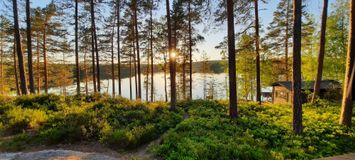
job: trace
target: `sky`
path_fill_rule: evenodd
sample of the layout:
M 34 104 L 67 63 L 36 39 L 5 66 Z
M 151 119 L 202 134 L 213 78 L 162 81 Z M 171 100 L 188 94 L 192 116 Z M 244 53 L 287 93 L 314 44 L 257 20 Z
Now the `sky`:
M 196 62 L 201 59 L 202 53 L 206 53 L 210 60 L 221 60 L 220 50 L 214 49 L 218 44 L 223 41 L 224 38 L 227 34 L 226 24 L 221 26 L 216 29 L 209 29 L 209 31 L 203 34 L 203 28 L 209 28 L 209 24 L 204 23 L 197 26 L 197 30 L 198 29 L 201 35 L 205 37 L 205 41 L 201 42 L 202 43 L 197 44 L 198 53 L 195 53 L 193 58 Z M 271 21 L 273 17 L 273 13 L 277 7 L 279 0 L 267 0 L 270 1 L 266 4 L 260 3 L 259 12 L 260 21 L 262 29 L 266 30 L 266 28 Z M 321 18 L 322 9 L 323 5 L 323 0 L 305 0 L 306 10 L 314 15 L 316 20 L 319 21 Z M 44 7 L 52 0 L 31 0 L 33 9 L 35 7 Z M 154 15 L 163 15 L 167 12 L 165 10 L 162 6 L 161 9 L 157 10 Z M 335 0 L 329 0 L 329 8 L 328 15 L 331 11 L 331 4 L 337 1 Z M 239 29 L 237 25 L 235 29 L 237 33 Z M 0 8 L 2 7 L 0 3 Z

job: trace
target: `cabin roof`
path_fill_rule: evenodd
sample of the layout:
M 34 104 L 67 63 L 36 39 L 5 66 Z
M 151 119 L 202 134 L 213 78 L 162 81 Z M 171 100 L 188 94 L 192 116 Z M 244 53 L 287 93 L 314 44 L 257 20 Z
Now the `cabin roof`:
M 341 84 L 338 81 L 334 80 L 325 80 L 321 81 L 320 89 L 324 90 L 329 89 L 337 89 L 341 88 Z M 280 82 L 275 82 L 270 85 L 273 86 L 282 86 L 286 88 L 291 91 L 292 89 L 292 82 L 290 81 L 278 81 Z M 302 81 L 302 85 L 301 89 L 304 90 L 312 90 L 314 89 L 314 85 L 315 81 Z

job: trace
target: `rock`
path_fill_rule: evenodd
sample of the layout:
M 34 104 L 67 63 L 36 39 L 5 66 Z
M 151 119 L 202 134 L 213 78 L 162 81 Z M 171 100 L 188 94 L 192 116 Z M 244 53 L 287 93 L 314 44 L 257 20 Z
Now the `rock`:
M 28 152 L 8 153 L 0 153 L 0 160 L 116 160 L 117 158 L 112 157 L 93 152 L 89 153 L 74 151 L 68 150 L 64 150 L 58 149 L 60 150 L 46 150 L 34 152 Z

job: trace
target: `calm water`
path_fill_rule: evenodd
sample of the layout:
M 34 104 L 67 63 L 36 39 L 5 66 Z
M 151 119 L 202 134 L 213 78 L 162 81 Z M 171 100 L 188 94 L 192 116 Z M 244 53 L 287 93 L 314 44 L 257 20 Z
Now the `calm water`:
M 209 96 L 213 95 L 213 99 L 225 99 L 227 90 L 226 91 L 227 78 L 227 74 L 224 73 L 220 74 L 211 74 L 193 73 L 193 99 L 203 99 Z M 161 100 L 165 100 L 164 77 L 164 73 L 154 73 L 154 98 L 156 101 Z M 108 80 L 101 80 L 101 92 L 104 93 L 112 94 L 112 79 Z M 130 99 L 129 78 L 125 78 L 121 80 L 122 86 L 122 96 Z M 145 75 L 142 75 L 142 99 L 146 101 L 146 90 L 145 79 L 146 79 Z M 74 94 L 76 89 L 76 85 L 71 85 L 66 88 L 69 94 Z M 61 88 L 50 88 L 48 92 L 57 94 L 61 93 Z M 132 96 L 135 100 L 135 80 L 132 76 Z M 167 75 L 167 83 L 168 99 L 170 94 L 170 83 L 169 75 Z M 81 83 L 81 91 L 85 91 L 85 83 Z M 92 92 L 93 88 L 92 83 L 89 83 L 89 92 Z M 177 84 L 182 81 L 181 76 L 177 76 Z M 116 96 L 118 93 L 118 80 L 116 80 Z M 177 86 L 178 94 L 182 89 L 182 85 Z M 150 88 L 149 90 L 149 96 L 150 94 Z M 180 97 L 183 95 L 179 95 Z

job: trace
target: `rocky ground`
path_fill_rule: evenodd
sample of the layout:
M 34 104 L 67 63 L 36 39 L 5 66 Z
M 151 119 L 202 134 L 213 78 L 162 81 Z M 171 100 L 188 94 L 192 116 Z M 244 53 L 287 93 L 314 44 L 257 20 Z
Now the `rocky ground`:
M 149 145 L 159 143 L 160 139 L 154 141 L 135 150 L 125 151 L 115 151 L 96 143 L 84 143 L 76 144 L 51 146 L 33 147 L 28 148 L 21 152 L 0 152 L 0 160 L 123 160 L 136 159 L 140 160 L 155 159 L 147 150 Z
M 42 150 L 44 151 L 31 152 L 5 153 L 1 153 L 0 156 L 0 160 L 114 160 L 119 159 L 114 157 L 113 157 L 93 152 L 89 153 L 67 150 Z

